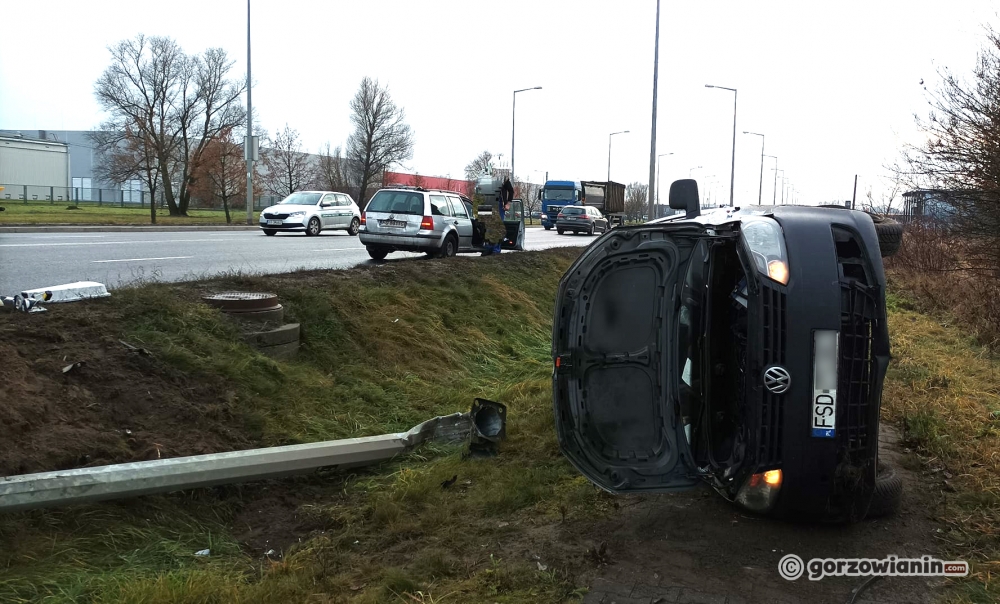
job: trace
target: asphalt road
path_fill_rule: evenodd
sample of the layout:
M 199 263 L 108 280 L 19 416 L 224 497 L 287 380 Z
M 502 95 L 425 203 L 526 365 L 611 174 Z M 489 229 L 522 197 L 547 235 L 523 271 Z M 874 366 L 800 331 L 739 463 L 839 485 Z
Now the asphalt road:
M 268 238 L 258 231 L 220 231 L 69 233 L 22 233 L 0 234 L 0 295 L 12 295 L 24 290 L 86 280 L 102 282 L 110 289 L 141 279 L 168 281 L 196 280 L 232 271 L 251 273 L 280 273 L 303 269 L 348 268 L 371 260 L 358 239 L 340 231 L 326 232 L 317 237 L 307 237 L 301 234 L 281 234 Z M 532 228 L 526 231 L 526 247 L 531 250 L 563 246 L 580 246 L 588 244 L 594 238 L 584 235 L 559 235 L 554 231 Z M 416 254 L 394 253 L 389 258 L 420 257 Z

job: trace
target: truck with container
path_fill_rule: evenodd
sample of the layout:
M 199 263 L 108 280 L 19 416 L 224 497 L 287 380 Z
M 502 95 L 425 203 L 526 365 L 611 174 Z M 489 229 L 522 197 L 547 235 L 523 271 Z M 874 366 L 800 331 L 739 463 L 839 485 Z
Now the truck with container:
M 548 180 L 538 194 L 542 207 L 542 226 L 548 231 L 555 226 L 557 217 L 562 208 L 571 205 L 584 205 L 596 208 L 606 217 L 612 226 L 624 224 L 625 185 L 611 181 L 572 181 Z

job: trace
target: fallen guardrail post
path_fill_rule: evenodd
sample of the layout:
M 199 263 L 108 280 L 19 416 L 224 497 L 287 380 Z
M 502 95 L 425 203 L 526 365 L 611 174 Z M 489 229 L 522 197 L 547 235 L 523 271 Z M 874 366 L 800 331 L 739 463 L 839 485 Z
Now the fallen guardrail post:
M 500 403 L 476 399 L 471 411 L 432 418 L 405 432 L 357 438 L 119 464 L 31 474 L 0 478 L 0 512 L 69 505 L 288 476 L 330 467 L 341 468 L 360 467 L 387 460 L 429 441 L 448 442 L 468 441 L 472 444 L 494 443 L 505 436 L 506 408 Z

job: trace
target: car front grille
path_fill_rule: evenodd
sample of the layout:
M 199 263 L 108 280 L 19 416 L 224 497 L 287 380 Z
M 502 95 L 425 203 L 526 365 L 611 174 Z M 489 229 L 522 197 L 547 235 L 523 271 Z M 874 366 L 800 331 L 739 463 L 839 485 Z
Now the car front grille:
M 873 401 L 873 382 L 876 371 L 876 361 L 872 351 L 876 323 L 880 315 L 878 305 L 879 293 L 856 235 L 845 229 L 834 226 L 834 238 L 836 242 L 841 293 L 841 325 L 839 347 L 839 363 L 837 437 L 838 447 L 846 456 L 846 460 L 855 465 L 865 464 L 872 439 L 878 437 L 869 429 L 877 425 L 877 401 Z
M 786 361 L 785 357 L 786 319 L 786 294 L 764 281 L 761 285 L 760 299 L 761 303 L 760 313 L 761 329 L 761 352 L 762 370 L 771 365 L 784 365 Z M 762 466 L 779 467 L 782 459 L 782 436 L 784 396 L 775 394 L 762 387 L 758 429 L 758 461 Z
M 289 215 L 286 213 L 266 213 L 262 215 L 264 219 L 286 219 Z

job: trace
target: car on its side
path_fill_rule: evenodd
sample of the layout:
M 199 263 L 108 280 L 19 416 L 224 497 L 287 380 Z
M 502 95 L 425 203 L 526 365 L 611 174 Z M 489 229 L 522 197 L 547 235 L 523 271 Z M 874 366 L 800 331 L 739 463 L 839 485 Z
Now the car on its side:
M 260 212 L 260 227 L 266 236 L 272 236 L 279 232 L 303 232 L 308 236 L 317 236 L 324 230 L 345 230 L 352 236 L 359 234 L 362 213 L 350 194 L 328 191 L 298 191 L 291 194 L 275 205 L 266 208 Z
M 592 236 L 596 233 L 606 233 L 610 227 L 608 221 L 597 208 L 583 205 L 570 205 L 562 208 L 558 214 L 555 226 L 558 234 L 563 235 L 567 230 L 575 234 L 582 232 Z
M 552 340 L 554 407 L 559 445 L 566 457 L 595 484 L 613 493 L 678 491 L 708 483 L 725 497 L 753 512 L 845 523 L 890 512 L 899 506 L 902 478 L 879 459 L 879 415 L 883 382 L 890 357 L 882 257 L 898 249 L 903 225 L 854 210 L 799 206 L 723 208 L 701 215 L 696 181 L 683 179 L 671 185 L 670 206 L 687 212 L 640 225 L 612 229 L 591 244 L 565 273 L 557 293 Z
M 390 252 L 401 251 L 426 253 L 433 256 L 449 257 L 462 252 L 477 252 L 482 250 L 473 243 L 474 232 L 471 200 L 457 192 L 423 188 L 395 186 L 378 190 L 366 206 L 361 216 L 360 240 L 366 247 L 371 258 L 382 261 Z

